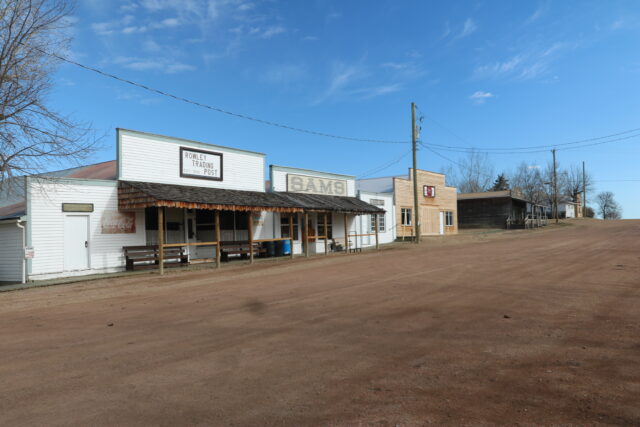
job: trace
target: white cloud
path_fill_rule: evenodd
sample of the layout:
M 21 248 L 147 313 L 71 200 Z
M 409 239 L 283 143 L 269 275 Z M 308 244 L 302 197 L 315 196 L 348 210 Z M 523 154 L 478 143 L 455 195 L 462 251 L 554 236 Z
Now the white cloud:
M 368 99 L 389 94 L 397 92 L 403 88 L 402 84 L 398 83 L 394 83 L 396 84 L 383 85 L 372 87 L 364 88 L 353 91 L 353 93 L 361 95 L 361 99 Z
M 301 79 L 307 76 L 308 71 L 306 66 L 302 64 L 276 64 L 269 66 L 263 77 L 268 82 L 276 84 L 283 84 L 285 85 Z
M 463 38 L 475 32 L 478 28 L 478 27 L 475 23 L 471 18 L 467 18 L 464 23 L 463 28 L 458 37 L 459 38 Z
M 167 73 L 172 74 L 180 72 L 189 71 L 195 71 L 196 67 L 188 64 L 178 63 L 173 63 L 175 64 L 170 64 L 166 66 L 165 71 Z
M 478 91 L 477 91 L 468 97 L 475 103 L 478 104 L 482 104 L 486 102 L 486 100 L 490 99 L 495 97 L 495 95 L 490 92 Z
M 320 39 L 316 36 L 306 36 L 301 40 L 306 41 L 316 41 Z
M 273 26 L 263 30 L 259 36 L 261 38 L 268 39 L 274 36 L 275 35 L 280 34 L 286 32 L 285 28 L 281 26 Z
M 96 34 L 105 36 L 113 34 L 114 30 L 114 24 L 110 22 L 102 22 L 98 23 L 92 23 L 91 26 L 92 29 Z

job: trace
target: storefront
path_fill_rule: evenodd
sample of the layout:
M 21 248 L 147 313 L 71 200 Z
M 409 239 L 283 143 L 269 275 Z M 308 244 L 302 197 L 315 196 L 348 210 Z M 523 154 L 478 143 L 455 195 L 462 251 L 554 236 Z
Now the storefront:
M 119 271 L 127 266 L 160 267 L 167 265 L 215 261 L 219 267 L 221 259 L 248 258 L 270 255 L 275 247 L 281 255 L 312 254 L 353 247 L 354 243 L 343 237 L 354 231 L 357 216 L 383 214 L 385 210 L 355 198 L 353 179 L 331 182 L 306 183 L 303 189 L 293 175 L 285 188 L 272 185 L 272 191 L 265 191 L 264 171 L 265 154 L 129 130 L 117 129 L 117 161 L 60 172 L 54 176 L 25 178 L 24 211 L 18 218 L 24 229 L 25 244 L 16 243 L 17 247 L 27 247 L 29 256 L 23 263 L 28 280 Z M 12 238 L 21 236 L 13 217 L 4 215 L 3 227 Z M 0 265 L 0 280 L 14 280 L 17 274 L 15 266 L 5 268 Z M 313 193 L 315 183 L 323 190 Z M 282 177 L 276 167 L 276 181 Z
M 424 236 L 454 234 L 458 233 L 457 194 L 456 188 L 447 186 L 445 180 L 445 175 L 438 173 L 422 170 L 417 170 L 418 204 L 419 208 L 420 234 Z M 372 193 L 393 197 L 393 221 L 388 228 L 393 234 L 394 238 L 400 239 L 411 238 L 415 235 L 415 207 L 413 177 L 412 168 L 406 176 L 394 176 L 357 180 L 357 186 L 361 194 Z

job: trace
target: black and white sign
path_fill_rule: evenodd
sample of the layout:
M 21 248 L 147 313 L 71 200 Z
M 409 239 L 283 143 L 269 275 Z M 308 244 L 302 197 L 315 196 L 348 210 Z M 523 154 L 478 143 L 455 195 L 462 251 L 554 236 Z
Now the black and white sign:
M 222 181 L 223 177 L 223 157 L 221 153 L 212 152 L 184 147 L 180 147 L 180 176 L 182 177 L 213 180 Z
M 343 180 L 330 179 L 303 175 L 287 174 L 287 191 L 296 193 L 319 194 L 342 196 L 347 196 L 347 181 Z

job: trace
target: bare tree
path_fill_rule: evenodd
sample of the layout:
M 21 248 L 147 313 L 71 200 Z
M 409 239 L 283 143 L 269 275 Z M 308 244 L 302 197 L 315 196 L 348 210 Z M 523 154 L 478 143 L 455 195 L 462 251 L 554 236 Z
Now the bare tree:
M 519 190 L 526 199 L 531 202 L 538 205 L 548 202 L 548 194 L 545 186 L 543 177 L 540 171 L 539 167 L 530 165 L 523 161 L 516 169 L 510 179 L 512 188 Z
M 47 106 L 47 97 L 53 85 L 53 75 L 58 63 L 48 52 L 64 52 L 70 42 L 69 19 L 73 4 L 66 0 L 0 0 L 0 186 L 9 177 L 41 172 L 50 167 L 52 163 L 65 164 L 76 162 L 84 158 L 94 149 L 95 139 L 89 139 L 89 127 L 74 122 L 68 117 L 60 114 Z
M 591 192 L 593 189 L 593 180 L 590 174 L 585 171 L 583 182 L 583 170 L 581 166 L 577 165 L 573 165 L 568 169 L 562 172 L 564 179 L 562 191 L 566 196 L 571 197 L 572 201 L 576 202 L 578 194 L 583 192 L 585 186 L 587 191 Z
M 615 199 L 614 194 L 609 191 L 599 193 L 596 197 L 596 202 L 598 205 L 598 212 L 601 217 L 606 220 L 609 219 L 620 219 L 622 214 L 621 208 Z
M 459 162 L 456 170 L 452 169 L 448 170 L 447 182 L 458 188 L 458 192 L 465 193 L 478 192 L 487 191 L 492 185 L 494 173 L 494 168 L 487 155 L 472 150 L 467 156 Z

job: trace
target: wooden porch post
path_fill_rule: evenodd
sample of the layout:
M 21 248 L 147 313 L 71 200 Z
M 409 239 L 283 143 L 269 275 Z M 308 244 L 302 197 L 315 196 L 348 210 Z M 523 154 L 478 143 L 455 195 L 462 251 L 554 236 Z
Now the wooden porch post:
M 375 228 L 375 238 L 376 250 L 379 250 L 379 225 L 378 214 L 374 214 Z
M 304 239 L 305 253 L 305 257 L 309 258 L 309 250 L 308 221 L 308 214 L 306 211 L 304 214 Z
M 215 214 L 215 236 L 217 244 L 216 245 L 216 268 L 221 268 L 221 249 L 220 226 L 220 211 L 216 209 Z
M 290 247 L 290 258 L 293 259 L 294 257 L 294 237 L 293 233 L 294 227 L 293 221 L 298 219 L 298 214 L 296 213 L 290 213 L 289 218 L 289 225 Z
M 157 207 L 158 225 L 158 246 L 159 252 L 158 250 L 159 260 L 159 268 L 160 276 L 164 274 L 164 207 Z
M 253 211 L 249 211 L 248 220 L 248 228 L 249 244 L 249 248 L 250 264 L 253 264 L 254 260 L 253 247 L 253 230 L 252 221 L 253 223 L 252 216 Z
M 347 215 L 345 212 L 344 217 L 344 224 L 345 244 L 345 254 L 348 254 L 349 248 L 348 226 L 347 219 Z
M 324 250 L 326 256 L 328 253 L 328 227 L 327 214 L 325 211 L 324 216 L 324 237 L 325 235 L 324 242 Z

